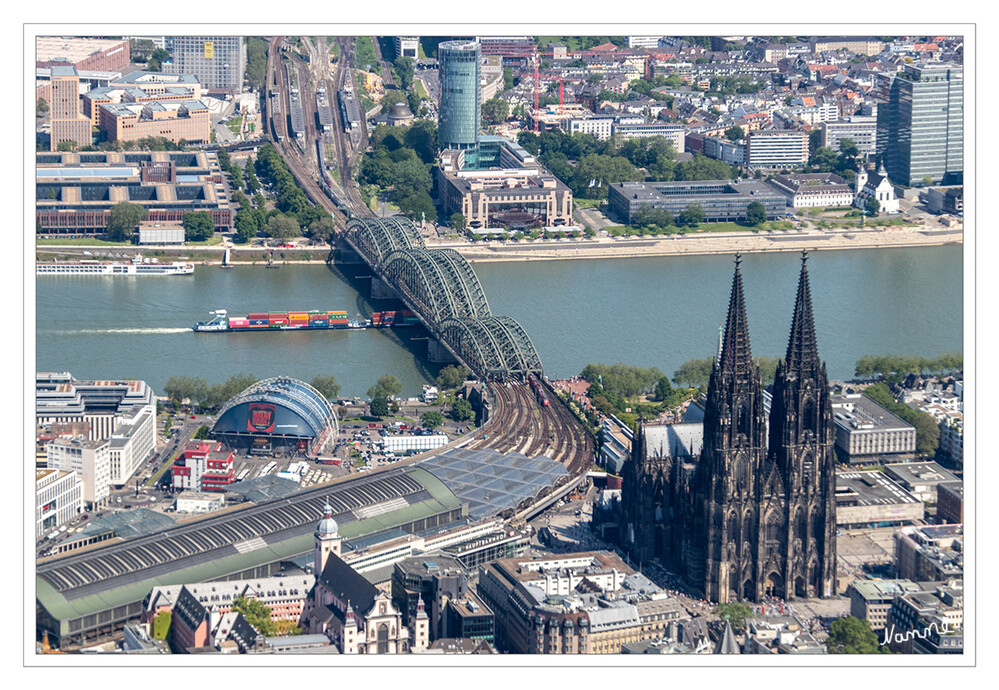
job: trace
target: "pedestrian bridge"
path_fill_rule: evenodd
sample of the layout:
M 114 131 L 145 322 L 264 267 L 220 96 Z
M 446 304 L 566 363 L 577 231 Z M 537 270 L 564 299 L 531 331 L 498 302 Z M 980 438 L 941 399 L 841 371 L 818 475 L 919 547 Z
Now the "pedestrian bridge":
M 416 225 L 402 215 L 388 218 L 367 218 L 351 220 L 341 237 L 420 319 L 428 329 L 453 356 L 481 379 L 504 380 L 542 374 L 542 364 L 531 339 L 517 321 L 510 317 L 492 315 L 482 286 L 467 260 L 453 249 L 427 249 Z

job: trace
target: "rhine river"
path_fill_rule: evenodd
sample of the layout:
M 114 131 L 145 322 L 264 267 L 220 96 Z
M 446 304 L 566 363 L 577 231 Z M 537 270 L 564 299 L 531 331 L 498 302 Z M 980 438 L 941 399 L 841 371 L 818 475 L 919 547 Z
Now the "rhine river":
M 430 373 L 424 361 L 389 332 L 374 330 L 211 334 L 195 334 L 189 327 L 219 307 L 236 316 L 258 311 L 309 310 L 346 310 L 352 317 L 370 311 L 363 297 L 323 265 L 285 265 L 278 271 L 250 265 L 229 270 L 199 265 L 192 277 L 46 277 L 37 279 L 36 365 L 38 371 L 69 371 L 78 379 L 142 378 L 160 395 L 169 376 L 198 376 L 213 385 L 241 372 L 261 378 L 288 376 L 309 382 L 317 374 L 333 374 L 342 385 L 341 396 L 363 396 L 382 374 L 393 374 L 404 383 L 404 396 L 417 396 Z M 734 264 L 730 255 L 475 264 L 493 314 L 514 316 L 531 336 L 550 379 L 574 376 L 589 362 L 656 366 L 669 376 L 686 360 L 714 355 L 728 305 Z M 942 247 L 813 252 L 807 261 L 819 350 L 831 379 L 851 378 L 856 361 L 865 353 L 930 356 L 963 350 L 963 245 Z M 801 260 L 794 253 L 744 255 L 742 273 L 753 355 L 783 356 L 787 343 Z M 405 339 L 409 330 L 395 331 Z

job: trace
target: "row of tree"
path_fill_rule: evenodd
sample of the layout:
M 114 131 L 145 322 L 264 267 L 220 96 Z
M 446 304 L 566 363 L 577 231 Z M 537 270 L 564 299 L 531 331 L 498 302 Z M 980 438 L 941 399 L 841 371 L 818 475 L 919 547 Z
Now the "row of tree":
M 252 88 L 260 93 L 264 92 L 266 82 L 267 54 L 270 45 L 265 39 L 258 37 L 246 37 L 246 46 L 247 64 L 245 72 L 246 79 Z
M 931 374 L 938 375 L 963 371 L 963 353 L 944 353 L 934 358 L 911 356 L 885 355 L 864 355 L 856 362 L 855 376 L 861 379 L 869 380 L 882 377 L 892 383 L 899 382 L 905 376 L 909 374 Z
M 295 180 L 282 156 L 272 144 L 268 143 L 260 147 L 254 162 L 246 165 L 245 173 L 247 189 L 259 190 L 261 186 L 258 177 L 268 179 L 273 184 L 276 195 L 276 209 L 266 210 L 264 197 L 257 191 L 254 197 L 254 208 L 238 188 L 232 197 L 241 205 L 234 220 L 238 241 L 245 242 L 258 235 L 267 236 L 280 241 L 304 234 L 320 241 L 327 241 L 333 231 L 332 218 L 320 207 L 309 203 L 306 196 Z M 232 164 L 227 167 L 233 177 L 234 185 L 243 186 L 244 182 L 241 176 L 233 174 L 234 169 L 238 174 L 238 166 Z

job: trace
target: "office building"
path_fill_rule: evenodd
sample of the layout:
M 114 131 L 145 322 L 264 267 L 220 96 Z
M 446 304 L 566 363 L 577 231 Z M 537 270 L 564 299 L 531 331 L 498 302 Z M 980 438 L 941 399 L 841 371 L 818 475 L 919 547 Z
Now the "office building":
M 931 591 L 908 592 L 896 597 L 889 612 L 886 631 L 888 645 L 894 653 L 909 654 L 963 654 L 963 628 L 964 618 L 963 579 L 950 579 L 939 584 Z
M 916 583 L 906 579 L 896 579 L 892 580 L 854 580 L 848 588 L 847 593 L 850 599 L 850 615 L 861 620 L 866 620 L 877 634 L 886 627 L 889 613 L 895 599 L 905 593 L 921 591 L 921 587 Z
M 133 141 L 148 137 L 162 137 L 174 143 L 203 144 L 210 142 L 210 121 L 208 108 L 200 101 L 170 102 L 149 101 L 141 103 L 101 105 L 99 114 L 100 128 L 105 134 L 107 141 Z
M 937 485 L 937 517 L 941 522 L 953 524 L 963 524 L 963 481 L 952 481 L 950 482 L 943 482 Z
M 117 72 L 127 69 L 130 62 L 130 48 L 128 39 L 101 39 L 85 37 L 66 37 L 38 36 L 35 43 L 35 53 L 36 67 L 71 66 L 79 70 L 94 71 Z
M 127 201 L 145 206 L 151 223 L 178 223 L 187 212 L 206 211 L 212 215 L 217 231 L 224 231 L 231 227 L 234 214 L 215 151 L 151 151 L 147 152 L 42 153 L 36 154 L 36 194 L 35 211 L 41 236 L 62 235 L 104 235 L 111 207 L 118 202 Z
M 64 525 L 76 517 L 80 512 L 82 497 L 82 486 L 78 475 L 74 470 L 64 471 L 53 469 L 41 469 L 36 471 L 35 494 L 35 539 L 39 538 L 46 531 Z
M 894 76 L 887 89 L 886 100 L 878 108 L 877 154 L 887 169 L 888 176 L 897 183 L 909 186 L 923 186 L 928 179 L 933 184 L 951 185 L 963 183 L 963 67 L 950 64 L 906 65 L 902 72 Z
M 189 441 L 181 454 L 171 468 L 172 487 L 176 490 L 215 491 L 225 491 L 234 480 L 233 451 L 223 450 L 221 442 L 215 441 Z
M 914 496 L 920 500 L 929 503 L 938 503 L 938 487 L 941 483 L 959 481 L 955 475 L 937 463 L 932 462 L 917 462 L 890 464 L 885 466 L 886 474 Z
M 886 44 L 882 41 L 872 37 L 849 36 L 847 37 L 814 37 L 809 40 L 810 48 L 812 53 L 831 51 L 848 51 L 862 55 L 875 56 L 885 50 Z
M 832 148 L 838 155 L 840 151 L 840 142 L 844 139 L 851 139 L 857 147 L 859 155 L 872 159 L 876 156 L 877 130 L 877 117 L 852 116 L 843 121 L 823 122 L 822 127 L 822 146 Z
M 396 58 L 401 57 L 409 57 L 415 59 L 419 58 L 419 37 L 413 36 L 394 36 L 394 42 L 395 54 Z
M 626 182 L 612 184 L 609 188 L 608 203 L 611 210 L 625 223 L 631 224 L 639 211 L 644 208 L 669 210 L 675 217 L 691 205 L 699 205 L 703 211 L 706 222 L 744 220 L 749 203 L 758 202 L 764 206 L 768 220 L 781 217 L 786 213 L 787 202 L 782 194 L 772 187 L 758 180 L 743 180 L 710 180 L 671 182 Z
M 551 227 L 572 225 L 572 191 L 568 186 L 545 169 L 525 150 L 513 141 L 484 134 L 478 144 L 467 150 L 453 149 L 442 151 L 436 172 L 438 195 L 446 217 L 461 212 L 471 230 L 492 228 L 514 230 L 540 226 Z
M 835 478 L 836 523 L 838 528 L 857 528 L 893 526 L 913 524 L 923 519 L 924 513 L 924 503 L 879 471 L 863 471 L 861 472 L 837 472 Z
M 898 577 L 919 581 L 941 581 L 963 577 L 963 555 L 964 549 L 963 524 L 906 526 L 895 535 L 895 561 Z
M 439 76 L 441 93 L 438 129 L 438 138 L 441 149 L 467 149 L 477 147 L 481 118 L 480 77 L 481 52 L 479 43 L 474 41 L 445 41 L 438 45 Z
M 237 94 L 241 92 L 246 62 L 246 45 L 242 36 L 174 36 L 173 41 L 172 63 L 163 64 L 163 72 L 170 74 L 194 74 L 209 93 Z
M 870 398 L 859 394 L 832 395 L 836 436 L 836 451 L 842 459 L 850 464 L 880 462 L 900 462 L 914 458 L 916 446 L 916 431 L 914 427 L 893 414 Z
M 671 623 L 686 617 L 678 602 L 643 575 L 630 567 L 613 552 L 600 551 L 561 554 L 545 558 L 525 558 L 503 559 L 480 567 L 477 594 L 495 613 L 496 648 L 511 653 L 556 654 L 619 654 L 624 644 L 642 640 L 656 640 L 665 636 Z
M 50 111 L 51 130 L 50 135 L 50 151 L 57 151 L 60 143 L 69 142 L 72 149 L 90 145 L 92 141 L 90 120 L 80 112 L 80 95 L 79 76 L 74 66 L 53 66 L 51 70 L 50 85 L 51 100 Z
M 74 473 L 79 477 L 82 486 L 81 499 L 85 507 L 90 510 L 106 505 L 110 495 L 110 453 L 107 441 L 95 441 L 79 437 L 55 439 L 46 445 L 47 463 L 48 469 Z
M 789 207 L 798 208 L 838 206 L 848 206 L 853 202 L 854 196 L 853 190 L 846 180 L 833 173 L 802 173 L 798 174 L 776 175 L 767 182 L 782 194 L 783 194 Z
M 806 132 L 794 130 L 760 130 L 747 134 L 747 163 L 750 168 L 776 169 L 783 168 L 793 168 L 803 166 L 809 159 L 808 136 Z

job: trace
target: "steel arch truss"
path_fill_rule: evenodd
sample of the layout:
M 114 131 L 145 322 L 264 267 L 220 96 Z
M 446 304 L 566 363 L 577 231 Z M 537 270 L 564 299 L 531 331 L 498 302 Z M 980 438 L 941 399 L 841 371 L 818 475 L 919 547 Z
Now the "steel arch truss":
M 352 220 L 348 224 L 348 236 L 355 248 L 376 268 L 380 267 L 390 254 L 400 249 L 423 249 L 424 243 L 417 227 L 409 220 L 402 216 L 394 216 L 389 218 L 369 218 Z
M 489 316 L 489 310 L 484 293 L 477 278 L 465 260 L 453 250 L 402 249 L 394 252 L 386 259 L 382 268 L 384 278 L 388 283 L 414 301 L 426 320 L 438 324 L 448 318 Z
M 441 337 L 473 370 L 487 378 L 507 378 L 511 376 L 526 377 L 530 372 L 541 376 L 542 368 L 539 356 L 530 338 L 517 321 L 507 316 L 490 316 L 481 318 L 448 319 L 440 324 Z

